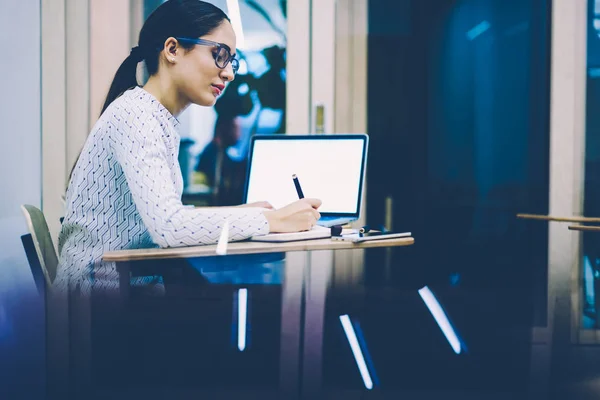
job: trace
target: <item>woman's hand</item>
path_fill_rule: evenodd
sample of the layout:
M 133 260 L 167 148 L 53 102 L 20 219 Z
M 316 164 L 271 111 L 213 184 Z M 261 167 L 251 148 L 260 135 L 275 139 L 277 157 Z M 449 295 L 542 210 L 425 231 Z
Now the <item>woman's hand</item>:
M 273 210 L 274 209 L 272 205 L 269 202 L 265 201 L 258 201 L 260 202 L 256 202 L 245 204 L 243 204 L 236 207 L 243 207 L 241 208 L 250 207 L 265 208 L 271 210 Z
M 303 198 L 284 207 L 277 210 L 264 212 L 270 227 L 270 232 L 275 233 L 296 232 L 309 230 L 313 228 L 320 217 L 320 213 L 316 210 L 321 206 L 321 200 L 308 198 Z

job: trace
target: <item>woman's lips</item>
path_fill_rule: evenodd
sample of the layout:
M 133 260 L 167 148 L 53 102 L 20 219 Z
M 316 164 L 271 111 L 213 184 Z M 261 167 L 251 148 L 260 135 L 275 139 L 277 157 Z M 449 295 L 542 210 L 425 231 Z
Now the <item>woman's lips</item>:
M 211 85 L 213 89 L 213 93 L 215 96 L 219 96 L 222 92 L 224 88 L 224 86 L 220 85 Z

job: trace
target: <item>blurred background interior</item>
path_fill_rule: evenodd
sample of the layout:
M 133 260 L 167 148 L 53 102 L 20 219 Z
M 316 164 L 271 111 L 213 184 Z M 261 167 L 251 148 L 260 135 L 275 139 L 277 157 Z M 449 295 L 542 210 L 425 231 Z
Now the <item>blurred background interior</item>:
M 364 382 L 342 337 L 338 316 L 349 312 L 359 321 L 377 375 L 376 386 L 384 393 L 443 393 L 461 398 L 598 398 L 600 394 L 600 297 L 600 234 L 570 232 L 566 225 L 517 219 L 516 213 L 600 216 L 600 32 L 600 0 L 210 0 L 229 14 L 238 36 L 239 73 L 212 109 L 192 105 L 179 116 L 182 138 L 179 157 L 185 184 L 183 202 L 199 206 L 239 205 L 243 195 L 250 138 L 255 134 L 366 133 L 371 137 L 362 223 L 383 224 L 389 229 L 412 232 L 417 244 L 411 248 L 366 251 L 357 264 L 341 257 L 333 264 L 325 300 L 322 387 L 333 393 L 364 392 Z M 64 205 L 61 200 L 68 173 L 99 112 L 114 71 L 136 43 L 143 20 L 162 2 L 158 0 L 0 0 L 0 33 L 19 40 L 0 62 L 3 96 L 0 114 L 4 144 L 0 149 L 3 191 L 0 205 L 0 389 L 14 398 L 44 398 L 44 302 L 39 297 L 19 237 L 27 230 L 18 205 L 28 203 L 42 207 L 56 241 Z M 281 275 L 265 271 L 260 278 L 244 277 L 255 286 L 254 298 L 268 305 L 256 317 L 255 346 L 243 365 L 264 360 L 265 375 L 239 385 L 248 390 L 273 386 L 278 363 L 268 363 L 279 340 L 278 331 Z M 433 289 L 460 335 L 463 347 L 457 353 L 426 309 L 418 289 Z M 238 278 L 219 276 L 213 282 L 230 284 Z

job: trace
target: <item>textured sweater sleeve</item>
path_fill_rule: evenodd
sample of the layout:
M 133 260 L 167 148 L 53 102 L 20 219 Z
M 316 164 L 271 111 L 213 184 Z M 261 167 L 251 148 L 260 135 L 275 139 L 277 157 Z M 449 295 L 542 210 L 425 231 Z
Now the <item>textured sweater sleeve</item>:
M 229 240 L 233 241 L 246 239 L 250 237 L 269 233 L 269 226 L 261 208 L 193 208 L 184 206 L 175 184 L 173 167 L 179 168 L 179 164 L 170 165 L 168 152 L 174 150 L 167 147 L 164 136 L 169 134 L 160 127 L 158 120 L 149 118 L 142 127 L 131 126 L 119 127 L 115 139 L 112 143 L 114 156 L 121 167 L 132 195 L 132 199 L 154 242 L 161 247 L 177 247 L 201 244 L 214 244 L 218 241 L 225 222 L 229 221 Z

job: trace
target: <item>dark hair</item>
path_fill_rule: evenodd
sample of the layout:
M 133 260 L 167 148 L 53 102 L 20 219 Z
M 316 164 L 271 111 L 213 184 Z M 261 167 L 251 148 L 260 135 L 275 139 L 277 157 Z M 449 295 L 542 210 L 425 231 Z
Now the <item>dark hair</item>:
M 225 20 L 229 20 L 226 14 L 220 9 L 212 4 L 198 0 L 168 0 L 157 8 L 146 20 L 140 32 L 138 46 L 133 48 L 130 54 L 123 62 L 117 71 L 111 85 L 101 112 L 102 114 L 110 104 L 127 90 L 137 86 L 136 72 L 138 63 L 145 60 L 148 73 L 151 77 L 158 71 L 159 55 L 167 38 L 172 37 L 181 37 L 198 38 L 211 33 Z M 181 46 L 187 49 L 192 48 L 195 44 L 179 42 Z

